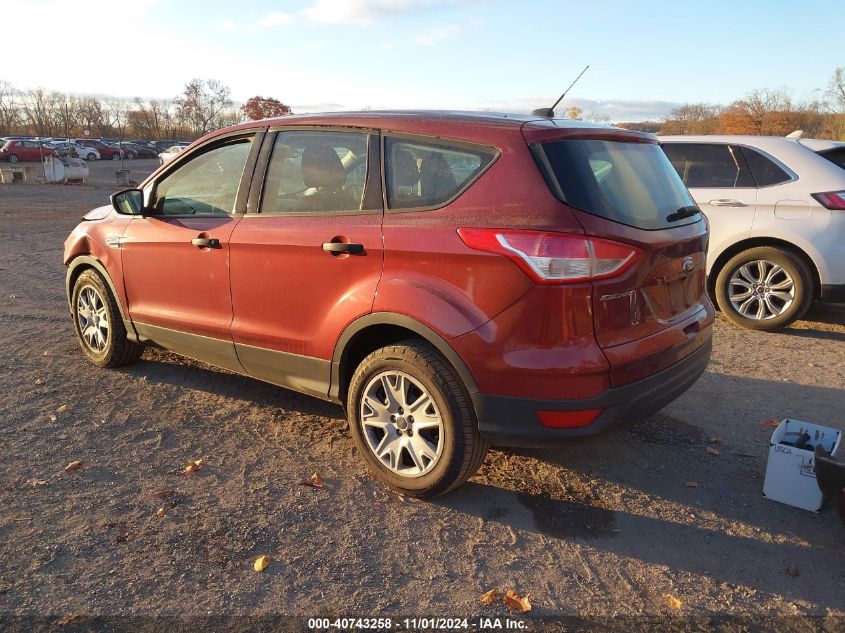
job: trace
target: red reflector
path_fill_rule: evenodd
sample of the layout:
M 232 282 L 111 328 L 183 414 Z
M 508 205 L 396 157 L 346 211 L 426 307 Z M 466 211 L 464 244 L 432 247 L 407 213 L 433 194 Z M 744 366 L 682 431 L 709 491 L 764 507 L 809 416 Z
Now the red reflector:
M 543 426 L 550 428 L 571 428 L 587 426 L 591 424 L 603 411 L 603 409 L 593 409 L 591 410 L 557 411 L 539 411 L 538 416 Z

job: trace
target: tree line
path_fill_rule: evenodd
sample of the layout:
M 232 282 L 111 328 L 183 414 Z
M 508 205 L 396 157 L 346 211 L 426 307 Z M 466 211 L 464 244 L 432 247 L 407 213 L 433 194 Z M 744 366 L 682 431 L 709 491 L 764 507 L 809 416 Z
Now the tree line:
M 111 137 L 149 139 L 193 140 L 213 130 L 233 125 L 244 121 L 290 114 L 292 109 L 276 99 L 258 96 L 252 97 L 241 108 L 234 105 L 229 87 L 217 80 L 193 79 L 186 84 L 182 93 L 171 99 L 132 99 L 75 95 L 41 88 L 20 91 L 7 81 L 0 80 L 0 135 L 29 135 L 45 137 L 82 137 L 86 130 L 91 137 Z
M 784 136 L 797 130 L 803 130 L 805 137 L 838 140 L 845 140 L 845 67 L 837 67 L 834 72 L 825 90 L 819 90 L 820 96 L 810 100 L 794 100 L 787 89 L 756 89 L 727 105 L 717 105 L 705 103 L 687 103 L 675 109 L 663 121 L 649 121 L 617 124 L 623 127 L 667 135 L 716 134 L 735 134 Z
M 23 91 L 0 79 L 0 136 L 17 134 L 47 137 L 81 137 L 87 129 L 91 137 L 193 140 L 213 130 L 242 122 L 291 114 L 291 108 L 275 98 L 255 96 L 238 108 L 232 100 L 229 87 L 217 80 L 193 79 L 186 84 L 182 93 L 171 99 L 127 99 L 73 95 L 41 88 Z M 808 137 L 845 140 L 845 67 L 836 67 L 826 89 L 816 99 L 795 101 L 786 89 L 756 89 L 729 104 L 688 103 L 676 108 L 663 120 L 622 123 L 618 126 L 660 134 L 739 134 L 783 136 L 801 128 Z M 573 106 L 566 110 L 566 116 L 573 119 L 587 118 L 595 122 L 609 123 L 609 117 L 595 113 L 585 117 L 581 109 Z

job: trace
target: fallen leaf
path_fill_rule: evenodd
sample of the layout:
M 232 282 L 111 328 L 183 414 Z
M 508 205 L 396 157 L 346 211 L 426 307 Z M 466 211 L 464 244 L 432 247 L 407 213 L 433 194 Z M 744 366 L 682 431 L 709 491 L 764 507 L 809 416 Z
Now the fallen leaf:
M 776 419 L 768 419 L 763 421 L 759 424 L 764 428 L 775 428 L 779 425 L 781 421 Z
M 530 611 L 532 607 L 529 598 L 530 598 L 530 594 L 522 596 L 512 589 L 509 589 L 503 598 L 503 602 L 511 612 L 518 610 L 523 613 Z
M 78 613 L 72 612 L 55 622 L 59 626 L 64 626 L 80 617 Z
M 162 489 L 152 493 L 152 497 L 157 499 L 170 497 L 174 495 L 174 490 L 166 489 Z
M 28 479 L 26 483 L 31 485 L 35 487 L 40 486 L 47 485 L 48 481 L 46 480 Z
M 492 605 L 499 599 L 501 595 L 498 589 L 495 588 L 483 594 L 480 598 L 481 603 L 488 605 Z
M 164 507 L 160 507 L 155 514 L 156 517 L 161 518 L 165 517 L 166 515 L 166 511 Z
M 49 356 L 49 351 L 44 351 L 43 354 L 44 357 Z
M 721 437 L 715 436 L 711 436 L 708 441 L 711 444 L 718 443 L 722 442 Z
M 61 414 L 67 411 L 68 407 L 68 405 L 67 404 L 63 404 L 57 408 L 56 413 Z
M 270 557 L 266 555 L 262 555 L 257 558 L 254 563 L 253 567 L 256 572 L 261 572 L 265 570 L 269 565 L 271 561 Z
M 795 566 L 789 566 L 786 571 L 791 577 L 796 577 L 800 576 L 800 572 L 798 568 Z
M 201 458 L 196 460 L 189 460 L 185 468 L 183 470 L 181 474 L 188 475 L 201 469 L 204 465 L 204 460 L 205 459 Z
M 665 601 L 668 606 L 673 609 L 680 609 L 683 605 L 682 601 L 675 597 L 667 594 L 665 597 Z
M 316 488 L 323 488 L 325 484 L 324 482 L 317 472 L 314 472 L 309 480 L 300 481 L 300 485 L 308 486 Z
M 710 455 L 714 456 L 718 456 L 721 452 L 716 449 L 708 446 L 705 451 Z
M 37 385 L 41 385 L 45 384 L 45 381 L 43 379 L 39 378 L 35 381 L 36 386 Z
M 49 420 L 52 422 L 56 422 L 57 420 L 57 416 L 54 414 L 50 414 L 49 416 Z
M 76 460 L 71 462 L 65 467 L 64 471 L 67 473 L 72 473 L 78 470 L 83 467 L 84 463 L 80 460 Z
M 693 481 L 687 481 L 683 483 L 683 486 L 687 488 L 697 488 L 699 484 L 697 482 Z

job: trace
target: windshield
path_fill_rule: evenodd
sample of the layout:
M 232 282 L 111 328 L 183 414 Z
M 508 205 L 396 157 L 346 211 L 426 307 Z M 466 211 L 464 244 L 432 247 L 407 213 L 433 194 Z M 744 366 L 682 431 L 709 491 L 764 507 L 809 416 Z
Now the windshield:
M 668 220 L 669 216 L 687 207 L 695 207 L 695 203 L 659 145 L 654 144 L 599 140 L 562 140 L 542 144 L 541 148 L 553 177 L 558 188 L 557 192 L 566 203 L 576 208 L 601 217 L 638 228 L 652 230 L 688 224 L 700 220 L 700 213 L 683 214 L 674 221 Z

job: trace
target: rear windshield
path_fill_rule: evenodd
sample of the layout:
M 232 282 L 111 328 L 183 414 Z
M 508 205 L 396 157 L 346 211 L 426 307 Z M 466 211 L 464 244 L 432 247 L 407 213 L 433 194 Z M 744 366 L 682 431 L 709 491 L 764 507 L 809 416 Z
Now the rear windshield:
M 842 168 L 845 169 L 845 147 L 839 147 L 832 149 L 818 152 L 820 155 Z
M 667 217 L 685 207 L 696 205 L 659 145 L 653 144 L 599 140 L 563 140 L 541 144 L 541 163 L 546 162 L 547 178 L 553 179 L 552 188 L 570 206 L 607 219 L 638 228 L 650 230 L 672 227 L 699 221 L 700 213 L 671 222 Z

